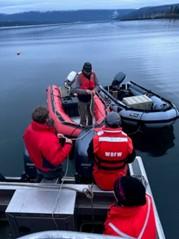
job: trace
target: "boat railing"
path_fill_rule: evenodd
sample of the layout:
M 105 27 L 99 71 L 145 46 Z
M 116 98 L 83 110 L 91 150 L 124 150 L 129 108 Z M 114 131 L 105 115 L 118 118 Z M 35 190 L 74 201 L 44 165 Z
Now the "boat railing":
M 133 164 L 129 164 L 129 168 L 131 176 L 140 175 L 142 175 L 144 178 L 146 186 L 146 192 L 150 195 L 151 195 L 153 201 L 154 211 L 156 223 L 157 230 L 158 236 L 159 239 L 164 239 L 166 238 L 164 232 L 159 216 L 154 200 L 152 192 L 148 178 L 143 164 L 142 159 L 140 156 L 137 156 L 135 162 L 134 160 Z

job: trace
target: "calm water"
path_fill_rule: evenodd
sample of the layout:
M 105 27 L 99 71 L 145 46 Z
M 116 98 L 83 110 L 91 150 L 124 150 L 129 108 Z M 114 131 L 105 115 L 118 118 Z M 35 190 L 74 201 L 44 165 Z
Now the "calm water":
M 37 27 L 29 27 L 2 29 L 0 31 L 0 80 L 1 84 L 0 91 L 0 150 L 1 154 L 0 161 L 0 172 L 6 175 L 20 175 L 24 165 L 22 161 L 23 149 L 22 135 L 25 127 L 30 121 L 32 109 L 38 105 L 46 103 L 45 90 L 50 83 L 61 84 L 70 70 L 80 70 L 84 61 L 91 61 L 100 81 L 104 83 L 110 82 L 115 74 L 120 71 L 126 72 L 129 80 L 133 80 L 157 92 L 171 100 L 179 107 L 179 21 L 172 22 L 166 21 L 145 21 L 143 22 L 133 22 L 90 24 L 61 25 Z M 178 188 L 179 176 L 179 120 L 173 127 L 167 128 L 161 131 L 149 131 L 144 133 L 140 132 L 133 136 L 134 142 L 139 155 L 142 155 L 161 219 L 167 238 L 179 238 L 178 222 L 179 208 L 179 192 Z M 18 57 L 17 53 L 18 51 L 22 53 Z

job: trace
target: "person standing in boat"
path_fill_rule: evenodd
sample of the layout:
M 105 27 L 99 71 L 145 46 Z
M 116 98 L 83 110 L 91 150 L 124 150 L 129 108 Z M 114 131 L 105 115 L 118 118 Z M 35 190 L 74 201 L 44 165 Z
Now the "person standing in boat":
M 58 142 L 62 136 L 57 136 L 53 125 L 53 121 L 49 117 L 49 113 L 46 107 L 39 106 L 33 111 L 32 116 L 32 121 L 25 130 L 23 137 L 24 143 L 28 154 L 30 158 L 35 165 L 37 169 L 38 174 L 43 177 L 47 178 L 51 178 L 62 177 L 62 164 L 68 156 L 70 152 L 72 147 L 72 143 L 71 139 L 65 138 L 63 143 Z
M 146 194 L 145 188 L 142 182 L 138 179 L 133 177 L 127 176 L 122 177 L 117 179 L 114 185 L 114 193 L 116 200 L 116 204 L 111 206 L 106 219 L 104 226 L 105 227 L 104 234 L 126 238 L 154 239 L 156 239 L 156 224 L 155 220 L 153 204 L 152 199 L 150 195 Z
M 89 146 L 88 151 L 88 158 L 94 159 L 93 172 L 93 178 L 97 186 L 103 190 L 112 190 L 115 181 L 118 177 L 125 176 L 128 171 L 128 164 L 134 161 L 136 154 L 133 145 L 132 141 L 128 135 L 122 131 L 121 124 L 121 118 L 119 114 L 115 112 L 110 112 L 106 117 L 105 121 L 105 125 L 96 134 L 93 138 Z
M 93 101 L 93 97 L 95 93 L 95 88 L 98 84 L 98 81 L 96 75 L 92 70 L 92 64 L 88 62 L 85 62 L 83 66 L 82 71 L 78 73 L 75 79 L 73 88 L 72 89 L 72 93 L 78 94 L 77 95 L 79 101 L 78 106 L 78 108 L 80 116 L 80 124 L 85 125 L 83 126 L 89 125 L 89 126 L 93 124 L 93 107 L 94 109 Z

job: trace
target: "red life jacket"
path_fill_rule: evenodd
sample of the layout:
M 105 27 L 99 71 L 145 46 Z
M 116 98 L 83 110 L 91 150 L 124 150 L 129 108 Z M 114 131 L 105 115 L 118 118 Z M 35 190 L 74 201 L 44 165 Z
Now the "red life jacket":
M 148 195 L 146 195 L 146 204 L 142 206 L 128 207 L 113 206 L 111 207 L 109 213 L 108 211 L 107 219 L 105 223 L 105 229 L 104 234 L 116 236 L 119 236 L 123 238 L 134 239 L 156 239 L 156 226 L 152 201 L 151 197 Z
M 95 78 L 96 78 L 95 74 L 93 71 L 90 76 L 90 79 L 88 79 L 82 72 L 79 77 L 80 81 L 80 89 L 83 89 L 86 90 L 84 89 L 88 90 L 86 89 L 93 90 L 95 88 L 96 84 Z
M 105 127 L 100 131 L 98 131 L 96 136 L 93 139 L 93 144 L 95 161 L 93 169 L 93 176 L 96 183 L 101 189 L 106 190 L 112 190 L 115 181 L 118 177 L 126 175 L 128 168 L 126 162 L 126 158 L 132 153 L 133 149 L 133 145 L 131 139 L 123 132 L 121 128 L 114 129 Z

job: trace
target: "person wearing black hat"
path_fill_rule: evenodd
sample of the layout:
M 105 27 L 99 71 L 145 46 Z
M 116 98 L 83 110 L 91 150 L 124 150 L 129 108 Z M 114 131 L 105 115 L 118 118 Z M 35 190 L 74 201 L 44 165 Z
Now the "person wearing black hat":
M 134 177 L 128 176 L 124 176 L 117 179 L 114 185 L 114 193 L 116 200 L 116 204 L 112 205 L 107 215 L 107 218 L 105 222 L 105 229 L 104 234 L 127 238 L 155 239 L 156 239 L 156 225 L 154 213 L 153 204 L 151 196 L 147 194 L 144 186 L 142 182 L 138 179 Z
M 95 88 L 98 84 L 98 81 L 96 75 L 92 70 L 92 66 L 91 63 L 87 62 L 84 63 L 84 64 L 81 72 L 77 74 L 75 81 L 75 87 L 73 87 L 72 92 L 77 94 L 79 102 L 78 106 L 80 117 L 80 123 L 85 126 L 88 125 L 92 125 L 93 123 L 93 96 L 95 93 Z
M 134 161 L 136 154 L 133 145 L 132 141 L 128 135 L 122 131 L 121 124 L 121 118 L 119 114 L 115 112 L 110 112 L 106 117 L 105 121 L 105 125 L 99 130 L 93 138 L 89 146 L 88 151 L 88 158 L 94 159 L 93 174 L 93 178 L 97 186 L 103 190 L 113 190 L 113 185 L 115 181 L 118 177 L 125 176 L 128 171 L 128 164 Z

